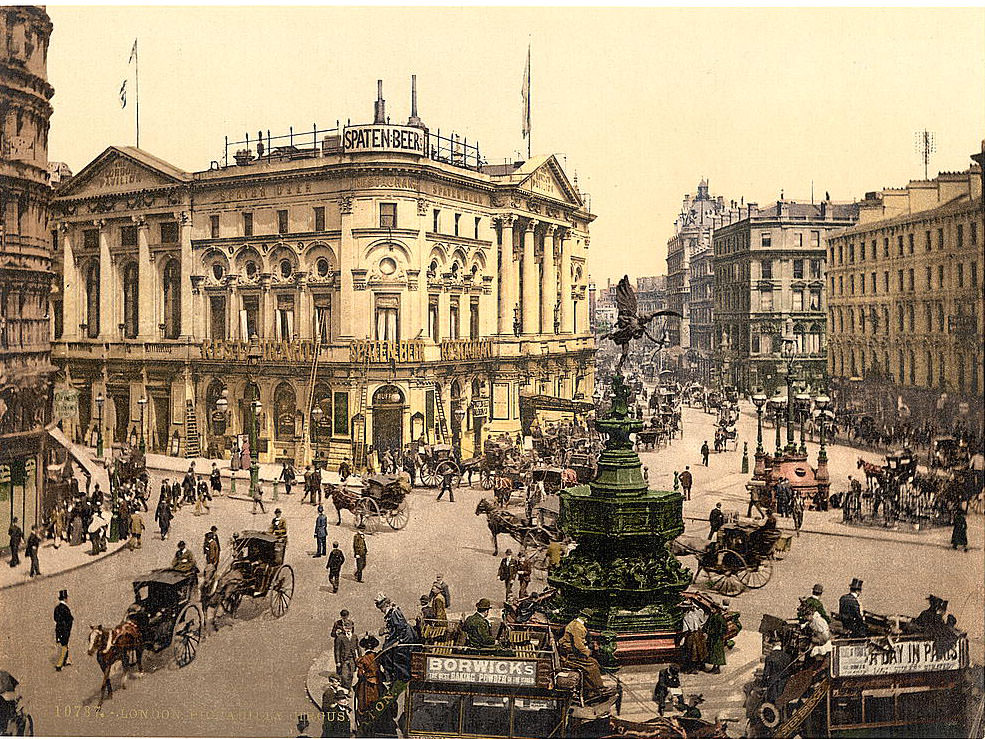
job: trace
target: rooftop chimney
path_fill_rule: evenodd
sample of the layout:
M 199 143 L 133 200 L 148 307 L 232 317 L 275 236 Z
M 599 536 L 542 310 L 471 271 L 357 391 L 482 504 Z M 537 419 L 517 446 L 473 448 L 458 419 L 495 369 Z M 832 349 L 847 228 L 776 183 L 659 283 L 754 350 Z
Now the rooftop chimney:
M 385 105 L 385 101 L 383 98 L 383 81 L 378 79 L 378 97 L 374 105 L 374 124 L 386 124 Z
M 422 121 L 418 116 L 416 82 L 416 74 L 412 74 L 411 79 L 411 114 L 408 120 L 408 125 L 423 128 L 425 127 Z

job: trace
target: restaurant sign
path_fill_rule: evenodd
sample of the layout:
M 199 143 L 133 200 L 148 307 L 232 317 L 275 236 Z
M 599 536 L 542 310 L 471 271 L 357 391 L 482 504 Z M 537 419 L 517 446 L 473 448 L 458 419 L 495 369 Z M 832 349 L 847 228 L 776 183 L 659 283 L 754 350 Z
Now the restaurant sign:
M 831 677 L 842 677 L 875 676 L 897 674 L 935 672 L 961 669 L 968 666 L 968 648 L 967 637 L 962 635 L 952 644 L 931 640 L 898 641 L 879 648 L 868 642 L 845 644 L 836 646 L 831 664 Z
M 355 340 L 350 345 L 350 362 L 357 363 L 367 362 L 376 363 L 387 363 L 391 362 L 404 363 L 424 362 L 424 342 L 419 340 L 399 341 L 375 341 Z
M 537 662 L 533 660 L 488 659 L 452 656 L 427 656 L 425 679 L 429 681 L 508 686 L 515 687 L 536 687 Z
M 361 125 L 345 127 L 343 134 L 343 149 L 347 152 L 387 151 L 422 154 L 426 154 L 425 130 L 416 127 L 385 125 Z

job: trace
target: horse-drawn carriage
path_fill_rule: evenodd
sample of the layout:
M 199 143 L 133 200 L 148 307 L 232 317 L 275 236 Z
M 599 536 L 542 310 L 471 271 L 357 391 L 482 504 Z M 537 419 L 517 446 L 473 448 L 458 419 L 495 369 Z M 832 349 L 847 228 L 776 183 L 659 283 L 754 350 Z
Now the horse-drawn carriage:
M 692 582 L 697 582 L 700 573 L 704 570 L 711 588 L 726 596 L 737 596 L 747 589 L 757 589 L 766 585 L 772 576 L 774 556 L 783 534 L 777 529 L 737 524 L 728 524 L 719 529 L 717 542 L 704 543 L 693 539 L 678 538 L 675 542 L 675 553 L 695 555 L 697 563 Z
M 930 456 L 930 468 L 953 469 L 967 469 L 970 462 L 970 450 L 966 443 L 952 436 L 940 436 L 933 439 L 933 450 Z
M 456 461 L 452 447 L 446 444 L 425 445 L 419 453 L 421 463 L 420 478 L 424 485 L 433 488 L 440 484 L 445 474 L 450 473 L 452 477 L 452 485 L 456 487 L 461 484 L 462 469 L 460 464 Z
M 134 581 L 133 586 L 135 598 L 127 612 L 126 620 L 133 622 L 137 627 L 144 649 L 157 653 L 171 647 L 176 664 L 180 667 L 190 664 L 195 658 L 202 631 L 202 611 L 197 601 L 198 591 L 198 577 L 196 572 L 184 572 L 172 569 L 158 569 Z
M 352 479 L 329 485 L 331 499 L 337 513 L 337 524 L 341 524 L 341 510 L 348 510 L 356 517 L 358 528 L 364 528 L 368 525 L 374 529 L 382 517 L 393 530 L 403 529 L 409 521 L 410 515 L 406 486 L 401 484 L 400 476 L 390 475 L 376 475 L 368 478 L 364 481 Z
M 595 459 L 593 455 L 586 452 L 573 452 L 569 454 L 566 467 L 574 471 L 579 484 L 584 484 L 593 480 L 596 474 L 596 468 Z
M 244 531 L 234 536 L 232 559 L 215 580 L 210 590 L 219 606 L 229 615 L 235 614 L 244 596 L 256 599 L 268 598 L 271 612 L 275 618 L 280 618 L 287 612 L 293 596 L 295 581 L 293 569 L 284 560 L 287 537 L 257 531 Z
M 547 523 L 527 522 L 519 516 L 483 497 L 479 502 L 475 510 L 475 516 L 486 514 L 487 522 L 494 545 L 494 555 L 499 555 L 498 536 L 504 533 L 509 535 L 526 550 L 534 567 L 543 570 L 547 568 L 547 547 L 553 541 L 564 541 L 566 537 L 555 523 Z

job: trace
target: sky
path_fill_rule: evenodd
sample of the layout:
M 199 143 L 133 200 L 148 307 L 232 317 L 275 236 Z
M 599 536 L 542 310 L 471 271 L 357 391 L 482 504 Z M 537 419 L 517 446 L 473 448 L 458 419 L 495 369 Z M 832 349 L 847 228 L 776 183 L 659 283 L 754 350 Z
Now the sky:
M 666 248 L 684 195 L 707 177 L 712 194 L 764 204 L 780 197 L 803 201 L 829 193 L 836 202 L 860 199 L 868 191 L 901 186 L 924 175 L 913 134 L 926 128 L 936 133 L 930 172 L 966 170 L 985 135 L 985 9 L 777 9 L 407 8 L 47 6 L 54 25 L 48 59 L 49 79 L 55 89 L 48 156 L 79 171 L 109 145 L 134 145 L 134 65 L 127 63 L 134 39 L 138 38 L 141 148 L 187 170 L 201 170 L 222 157 L 224 136 L 234 140 L 261 129 L 276 133 L 334 127 L 336 121 L 371 122 L 377 79 L 382 79 L 391 121 L 404 121 L 409 114 L 410 74 L 417 74 L 419 114 L 430 128 L 456 132 L 479 145 L 491 163 L 523 154 L 521 89 L 528 42 L 532 52 L 532 154 L 556 154 L 589 197 L 594 214 L 589 269 L 594 281 L 666 273 Z M 128 105 L 121 109 L 119 87 L 128 76 Z

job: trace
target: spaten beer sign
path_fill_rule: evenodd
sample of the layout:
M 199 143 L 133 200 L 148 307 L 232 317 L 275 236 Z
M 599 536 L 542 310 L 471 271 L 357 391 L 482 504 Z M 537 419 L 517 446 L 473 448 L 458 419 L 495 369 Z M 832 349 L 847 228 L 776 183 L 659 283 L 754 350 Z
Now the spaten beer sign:
M 537 669 L 537 661 L 527 660 L 487 659 L 450 656 L 428 656 L 426 664 L 426 680 L 431 681 L 519 687 L 531 687 L 536 685 Z
M 385 125 L 362 125 L 345 127 L 343 134 L 343 150 L 349 152 L 388 151 L 421 154 L 426 154 L 425 130 L 413 127 Z
M 933 672 L 961 669 L 968 666 L 968 644 L 966 636 L 961 636 L 949 645 L 926 639 L 892 642 L 882 649 L 873 647 L 869 642 L 837 645 L 831 665 L 831 677 L 848 677 Z

